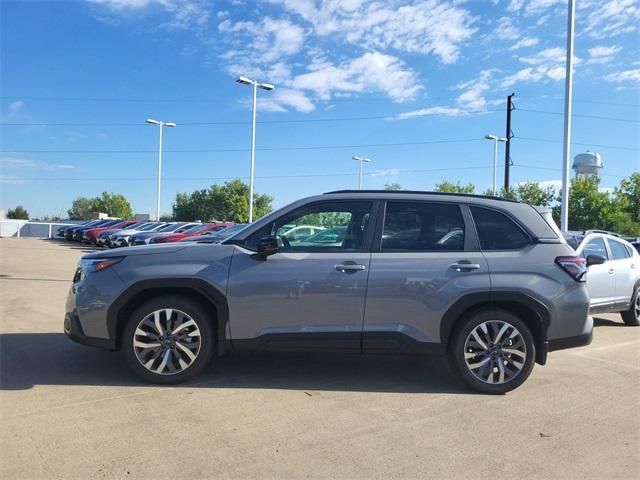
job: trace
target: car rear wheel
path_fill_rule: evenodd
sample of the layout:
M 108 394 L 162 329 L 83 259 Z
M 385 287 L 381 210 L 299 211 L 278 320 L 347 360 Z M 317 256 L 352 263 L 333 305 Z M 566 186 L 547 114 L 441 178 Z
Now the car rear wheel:
M 482 393 L 503 394 L 520 386 L 529 377 L 535 362 L 535 344 L 532 334 L 524 322 L 511 313 L 498 309 L 478 311 L 465 319 L 454 331 L 448 350 L 449 361 L 453 370 L 464 383 L 471 388 Z
M 213 326 L 207 309 L 198 302 L 182 296 L 163 296 L 148 301 L 133 312 L 124 330 L 122 340 L 123 349 L 129 366 L 138 376 L 147 381 L 155 383 L 170 384 L 180 383 L 194 376 L 207 366 L 213 354 L 215 339 Z
M 620 313 L 625 324 L 631 326 L 640 326 L 640 287 L 638 287 L 634 293 L 631 300 L 631 304 L 629 310 Z

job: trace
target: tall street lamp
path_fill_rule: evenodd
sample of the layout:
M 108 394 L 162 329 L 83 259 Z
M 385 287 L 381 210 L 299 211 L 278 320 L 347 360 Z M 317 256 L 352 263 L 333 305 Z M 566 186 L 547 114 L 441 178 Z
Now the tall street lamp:
M 147 123 L 157 125 L 159 126 L 159 137 L 158 160 L 158 166 L 157 189 L 156 221 L 160 219 L 160 209 L 161 187 L 161 175 L 162 159 L 163 137 L 163 127 L 174 127 L 177 125 L 172 122 L 164 122 L 149 118 L 146 121 Z
M 240 84 L 253 86 L 252 111 L 252 130 L 251 151 L 249 193 L 249 223 L 253 222 L 253 205 L 254 201 L 253 197 L 254 187 L 254 171 L 255 149 L 256 123 L 256 110 L 257 88 L 269 91 L 273 90 L 275 87 L 270 84 L 258 82 L 242 76 L 236 79 L 236 82 Z
M 372 160 L 371 159 L 363 157 L 356 156 L 352 156 L 352 159 L 359 162 L 359 173 L 358 190 L 362 190 L 362 183 L 363 167 L 363 163 L 368 163 Z
M 570 183 L 569 183 L 571 131 L 572 104 L 573 84 L 573 53 L 574 49 L 575 17 L 575 0 L 568 0 L 567 35 L 566 63 L 565 70 L 565 88 L 564 121 L 563 148 L 563 161 L 560 214 L 561 226 L 562 231 L 569 231 L 568 219 L 569 195 Z
M 494 145 L 493 168 L 493 195 L 496 196 L 497 194 L 497 158 L 498 142 L 506 142 L 507 138 L 502 137 L 498 137 L 492 134 L 488 134 L 483 138 L 494 141 Z

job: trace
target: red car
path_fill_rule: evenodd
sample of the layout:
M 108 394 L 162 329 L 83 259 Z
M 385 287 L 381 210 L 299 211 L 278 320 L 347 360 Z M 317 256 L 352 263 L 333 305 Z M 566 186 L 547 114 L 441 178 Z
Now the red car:
M 132 220 L 130 221 L 124 221 L 111 225 L 103 227 L 100 227 L 88 230 L 83 233 L 83 242 L 91 243 L 96 245 L 96 240 L 99 234 L 103 231 L 109 229 L 115 229 L 124 228 L 137 222 Z
M 234 225 L 232 222 L 219 222 L 217 223 L 205 224 L 197 225 L 180 233 L 169 233 L 152 238 L 149 243 L 168 243 L 177 242 L 190 237 L 201 235 L 206 232 L 219 230 Z

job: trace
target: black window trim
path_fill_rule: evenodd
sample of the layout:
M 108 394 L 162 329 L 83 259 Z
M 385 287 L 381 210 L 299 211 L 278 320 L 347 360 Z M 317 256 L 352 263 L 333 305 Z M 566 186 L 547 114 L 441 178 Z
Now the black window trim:
M 250 251 L 255 251 L 245 244 L 264 227 L 270 224 L 272 225 L 277 222 L 283 217 L 285 217 L 303 208 L 312 208 L 317 205 L 338 204 L 370 204 L 371 206 L 369 221 L 365 233 L 361 249 L 355 250 L 341 250 L 335 247 L 317 248 L 312 251 L 294 250 L 289 250 L 282 253 L 346 253 L 370 253 L 373 240 L 377 214 L 379 207 L 380 201 L 373 199 L 319 199 L 315 201 L 301 205 L 286 212 L 253 232 L 240 243 L 237 244 Z
M 467 205 L 469 207 L 469 211 L 474 226 L 474 230 L 476 233 L 478 241 L 478 247 L 480 252 L 512 252 L 524 250 L 532 245 L 532 244 L 537 243 L 537 238 L 517 219 L 512 215 L 508 211 L 479 204 L 472 203 Z M 529 242 L 521 247 L 517 248 L 488 250 L 482 248 L 475 220 L 471 211 L 471 207 L 475 207 L 493 211 L 506 216 L 509 219 L 526 235 L 529 240 Z
M 439 201 L 416 199 L 386 199 L 381 201 L 378 217 L 376 224 L 374 242 L 372 248 L 373 253 L 407 254 L 426 253 L 436 253 L 446 254 L 473 251 L 476 241 L 470 233 L 470 227 L 469 220 L 465 212 L 464 205 L 453 201 Z M 384 230 L 384 225 L 386 218 L 386 211 L 388 203 L 418 204 L 441 205 L 456 206 L 459 210 L 464 223 L 465 233 L 464 246 L 463 250 L 448 251 L 436 250 L 431 251 L 423 250 L 411 250 L 386 252 L 382 250 L 382 237 Z

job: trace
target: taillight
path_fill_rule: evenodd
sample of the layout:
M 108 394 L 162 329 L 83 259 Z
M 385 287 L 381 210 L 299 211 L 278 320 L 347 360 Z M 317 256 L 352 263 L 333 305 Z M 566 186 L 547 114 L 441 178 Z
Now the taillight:
M 585 282 L 585 276 L 587 269 L 586 261 L 584 258 L 575 256 L 563 256 L 555 258 L 555 263 L 559 266 L 575 280 L 581 282 Z

